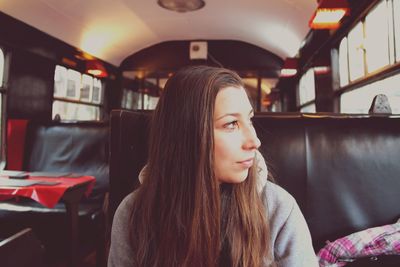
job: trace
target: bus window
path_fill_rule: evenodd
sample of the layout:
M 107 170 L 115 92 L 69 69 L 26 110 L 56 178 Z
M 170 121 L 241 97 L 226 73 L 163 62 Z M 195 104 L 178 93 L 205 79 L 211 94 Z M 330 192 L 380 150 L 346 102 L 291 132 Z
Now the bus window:
M 365 19 L 365 43 L 366 65 L 368 73 L 375 71 L 389 64 L 389 35 L 387 9 L 386 1 L 381 1 L 373 10 L 369 12 Z
M 349 77 L 351 81 L 353 81 L 364 76 L 365 74 L 364 54 L 365 52 L 364 44 L 363 23 L 359 22 L 349 33 L 348 38 L 348 42 L 349 64 Z
M 315 113 L 316 111 L 316 106 L 314 102 L 313 104 L 311 104 L 304 106 L 300 109 L 300 112 L 305 113 Z
M 368 74 L 375 72 L 399 60 L 400 56 L 400 17 L 393 14 L 399 14 L 400 10 L 400 0 L 392 0 L 388 1 L 381 1 L 348 33 L 348 36 L 343 38 L 339 46 L 339 59 L 340 87 L 347 86 L 349 80 L 351 82 L 364 77 Z M 346 60 L 348 60 L 348 73 L 346 70 Z
M 102 89 L 102 83 L 100 79 L 94 78 L 93 79 L 93 86 L 91 102 L 95 104 L 102 104 L 102 98 L 103 94 Z
M 256 78 L 243 78 L 244 86 L 246 90 L 252 105 L 254 109 L 257 109 L 257 104 L 258 86 L 258 79 Z
M 98 107 L 84 104 L 72 103 L 61 101 L 55 100 L 53 103 L 53 119 L 58 114 L 61 120 L 72 120 L 76 121 L 80 120 L 83 121 L 100 120 L 100 111 Z
M 274 78 L 264 78 L 262 79 L 261 80 L 261 110 L 259 111 L 265 111 L 278 112 L 282 109 L 280 100 L 279 96 L 279 92 L 275 91 L 275 87 L 278 81 L 278 79 Z
M 297 92 L 297 96 L 298 106 L 299 106 L 301 111 L 306 110 L 308 110 L 304 112 L 315 112 L 315 81 L 314 68 L 310 68 L 304 73 L 300 79 Z
M 393 113 L 400 114 L 400 87 L 398 86 L 400 79 L 398 71 L 386 78 L 382 77 L 382 72 L 399 60 L 400 52 L 400 17 L 395 15 L 400 13 L 400 0 L 390 0 L 388 1 L 381 1 L 367 13 L 355 27 L 351 29 L 347 36 L 342 39 L 339 48 L 339 75 L 341 87 L 347 87 L 340 97 L 340 112 L 345 113 L 359 113 L 363 114 L 368 113 L 369 108 L 375 95 L 380 94 L 387 94 Z M 348 62 L 348 73 L 346 70 L 346 59 Z M 368 82 L 370 77 L 374 77 L 374 81 Z M 381 76 L 381 79 L 376 79 L 376 76 Z
M 159 99 L 160 88 L 157 84 L 157 79 L 153 78 L 145 78 L 144 86 L 143 91 L 144 92 L 143 99 L 143 109 L 148 110 L 153 110 L 155 109 Z
M 388 97 L 391 108 L 393 114 L 400 114 L 400 73 L 390 77 L 358 88 L 349 92 L 343 93 L 340 98 L 340 107 L 342 113 L 356 113 L 367 114 L 370 106 L 374 97 L 378 94 L 384 94 Z
M 80 72 L 57 65 L 55 70 L 54 81 L 54 85 L 52 117 L 62 120 L 71 120 L 78 121 L 83 120 L 87 121 L 96 120 L 100 120 L 101 116 L 101 112 L 103 91 L 101 80 L 98 79 L 86 74 L 81 74 Z

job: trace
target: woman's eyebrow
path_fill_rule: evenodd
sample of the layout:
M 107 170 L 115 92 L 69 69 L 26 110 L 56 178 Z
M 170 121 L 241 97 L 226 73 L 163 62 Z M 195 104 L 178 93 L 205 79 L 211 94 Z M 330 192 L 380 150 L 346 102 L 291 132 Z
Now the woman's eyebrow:
M 227 116 L 239 117 L 240 115 L 240 113 L 227 113 L 217 118 L 216 121 L 217 121 Z
M 216 121 L 217 121 L 227 116 L 240 117 L 241 115 L 241 113 L 227 113 L 217 118 Z M 250 116 L 254 115 L 254 111 L 252 108 L 249 113 L 249 117 Z

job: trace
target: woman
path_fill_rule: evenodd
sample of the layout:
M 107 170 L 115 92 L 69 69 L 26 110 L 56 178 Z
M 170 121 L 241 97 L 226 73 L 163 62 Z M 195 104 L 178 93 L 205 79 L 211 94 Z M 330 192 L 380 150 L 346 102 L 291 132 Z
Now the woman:
M 202 66 L 184 68 L 168 80 L 153 116 L 150 138 L 149 158 L 141 187 L 125 198 L 117 210 L 114 218 L 108 267 L 143 266 L 231 266 L 254 267 L 264 266 L 297 267 L 318 267 L 306 223 L 294 199 L 283 189 L 268 181 L 256 165 L 264 164 L 262 157 L 256 155 L 260 142 L 252 125 L 251 120 L 254 114 L 240 78 L 236 73 L 225 69 Z

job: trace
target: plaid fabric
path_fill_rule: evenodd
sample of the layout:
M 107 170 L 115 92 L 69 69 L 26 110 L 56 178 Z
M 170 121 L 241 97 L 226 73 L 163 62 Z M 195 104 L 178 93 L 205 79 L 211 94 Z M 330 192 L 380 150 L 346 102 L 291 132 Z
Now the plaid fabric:
M 342 267 L 358 258 L 365 257 L 369 257 L 381 255 L 400 255 L 400 218 L 397 223 L 378 227 L 371 228 L 358 232 L 352 234 L 339 239 L 333 242 L 328 241 L 326 246 L 319 251 L 318 255 L 320 267 Z

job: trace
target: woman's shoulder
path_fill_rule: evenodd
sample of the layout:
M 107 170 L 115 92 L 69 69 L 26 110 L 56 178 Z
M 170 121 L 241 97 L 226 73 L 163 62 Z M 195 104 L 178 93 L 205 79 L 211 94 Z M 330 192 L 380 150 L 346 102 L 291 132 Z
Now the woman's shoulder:
M 123 207 L 127 206 L 131 207 L 133 205 L 135 196 L 137 192 L 138 191 L 134 191 L 132 192 L 126 196 L 125 197 L 122 201 L 121 200 L 120 206 L 124 206 Z
M 272 247 L 274 248 L 274 256 L 276 261 L 279 262 L 278 266 L 318 266 L 314 251 L 312 245 L 311 236 L 307 224 L 295 199 L 290 193 L 278 185 L 268 181 L 263 191 L 264 196 L 263 196 L 268 212 L 268 217 L 270 225 L 270 235 Z
M 262 192 L 263 196 L 263 200 L 266 205 L 270 219 L 274 219 L 276 221 L 280 221 L 284 222 L 289 216 L 293 209 L 296 204 L 296 201 L 292 195 L 280 186 L 272 182 L 268 181 L 267 182 L 264 187 Z
M 129 193 L 123 200 L 122 200 L 117 209 L 114 216 L 114 221 L 119 221 L 119 223 L 125 222 L 128 221 L 132 210 L 136 193 L 136 191 Z
M 135 196 L 135 192 L 132 192 L 124 198 L 118 207 L 115 213 L 112 226 L 111 239 L 111 244 L 110 251 L 108 259 L 108 266 L 133 266 L 133 260 L 130 253 L 131 253 L 132 249 L 130 245 L 129 229 L 131 228 L 130 224 L 130 218 L 134 201 Z

